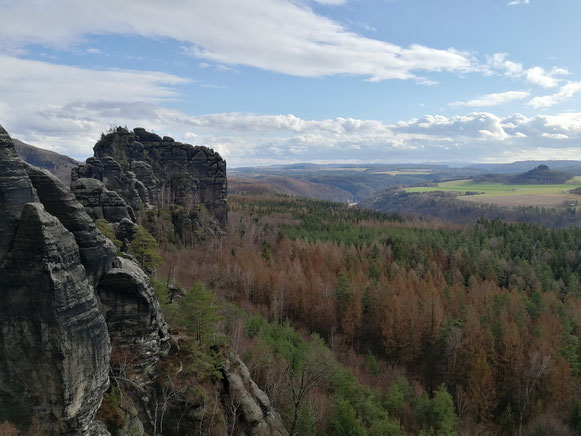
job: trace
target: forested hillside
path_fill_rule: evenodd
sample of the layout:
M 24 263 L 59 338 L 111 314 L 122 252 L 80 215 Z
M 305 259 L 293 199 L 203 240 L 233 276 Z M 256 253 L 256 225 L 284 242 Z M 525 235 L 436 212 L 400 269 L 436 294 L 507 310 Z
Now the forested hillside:
M 482 220 L 470 227 L 422 220 L 410 220 L 328 202 L 269 195 L 230 196 L 230 235 L 198 241 L 192 249 L 164 245 L 165 266 L 158 271 L 159 278 L 188 287 L 199 281 L 248 313 L 229 327 L 233 345 L 247 363 L 254 379 L 271 397 L 290 431 L 299 434 L 528 434 L 578 434 L 581 429 L 580 378 L 581 278 L 581 229 L 556 230 L 534 225 Z

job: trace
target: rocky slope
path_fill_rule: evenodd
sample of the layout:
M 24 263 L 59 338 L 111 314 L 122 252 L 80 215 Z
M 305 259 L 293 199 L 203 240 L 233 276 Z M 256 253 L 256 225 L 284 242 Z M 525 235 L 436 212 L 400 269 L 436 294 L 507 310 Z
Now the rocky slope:
M 142 204 L 146 207 L 166 207 L 176 205 L 192 212 L 192 218 L 199 211 L 198 205 L 202 204 L 219 226 L 224 227 L 227 219 L 226 194 L 227 187 L 226 174 L 226 163 L 219 154 L 206 147 L 193 146 L 177 142 L 166 136 L 162 137 L 138 127 L 132 131 L 120 127 L 103 136 L 94 147 L 94 156 L 73 170 L 72 174 L 73 188 L 75 181 L 84 178 L 92 178 L 101 181 L 107 189 L 116 192 L 135 210 Z
M 94 223 L 68 188 L 49 172 L 27 165 L 17 156 L 12 140 L 0 125 L 0 271 L 0 390 L 4 399 L 8 398 L 28 415 L 36 415 L 48 428 L 49 434 L 108 434 L 93 418 L 109 383 L 109 366 L 111 347 L 129 351 L 139 363 L 137 378 L 145 383 L 157 360 L 166 353 L 169 346 L 167 328 L 148 278 L 133 261 L 117 258 L 115 246 L 97 230 Z

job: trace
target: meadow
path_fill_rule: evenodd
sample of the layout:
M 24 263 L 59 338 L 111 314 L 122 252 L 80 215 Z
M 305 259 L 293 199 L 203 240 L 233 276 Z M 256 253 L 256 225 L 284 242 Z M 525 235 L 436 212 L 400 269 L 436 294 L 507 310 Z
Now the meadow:
M 459 199 L 474 202 L 494 204 L 505 206 L 569 206 L 576 205 L 581 196 L 569 192 L 573 189 L 581 187 L 581 177 L 577 176 L 564 184 L 547 184 L 535 185 L 525 184 L 479 183 L 471 179 L 467 179 L 442 182 L 432 186 L 404 188 L 408 192 L 430 192 L 439 191 L 460 193 Z

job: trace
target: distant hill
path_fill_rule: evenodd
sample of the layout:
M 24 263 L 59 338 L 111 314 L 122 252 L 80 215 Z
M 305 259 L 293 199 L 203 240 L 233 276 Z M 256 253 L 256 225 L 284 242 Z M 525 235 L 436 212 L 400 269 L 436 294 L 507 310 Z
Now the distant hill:
M 485 172 L 479 169 L 450 168 L 444 165 L 422 164 L 332 164 L 320 165 L 304 164 L 283 165 L 266 167 L 256 167 L 234 168 L 229 170 L 229 190 L 234 193 L 238 189 L 267 191 L 273 189 L 278 192 L 312 198 L 343 202 L 357 202 L 385 189 L 398 186 L 423 184 L 458 178 L 469 178 Z M 244 180 L 236 185 L 230 181 L 235 179 Z M 269 186 L 261 186 L 264 182 Z
M 333 186 L 321 183 L 317 183 L 288 177 L 276 176 L 267 176 L 263 178 L 249 178 L 229 177 L 228 184 L 228 190 L 230 194 L 245 193 L 275 193 L 289 195 L 294 195 L 302 197 L 342 202 L 353 202 L 353 195 L 349 192 Z
M 21 159 L 30 164 L 37 167 L 48 170 L 59 178 L 68 186 L 70 185 L 71 173 L 71 169 L 79 164 L 79 162 L 67 156 L 51 151 L 36 147 L 13 138 L 13 142 L 17 153 Z
M 569 160 L 553 160 L 549 161 L 519 161 L 511 163 L 499 164 L 472 164 L 465 167 L 467 169 L 478 169 L 483 170 L 489 173 L 513 174 L 525 172 L 535 168 L 542 164 L 547 165 L 554 169 L 569 173 L 570 172 L 577 175 L 581 174 L 581 161 Z
M 509 184 L 562 184 L 573 177 L 560 171 L 552 170 L 548 165 L 542 164 L 535 168 L 522 174 L 517 175 L 509 179 Z

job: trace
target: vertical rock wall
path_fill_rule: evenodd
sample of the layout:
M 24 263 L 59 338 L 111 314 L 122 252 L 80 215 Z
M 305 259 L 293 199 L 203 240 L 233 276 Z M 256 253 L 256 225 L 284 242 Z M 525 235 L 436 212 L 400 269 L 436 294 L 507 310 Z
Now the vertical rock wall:
M 153 367 L 169 348 L 167 327 L 148 278 L 133 261 L 117 258 L 114 245 L 98 231 L 93 221 L 69 189 L 50 173 L 27 165 L 17 157 L 12 141 L 0 125 L 0 266 L 0 390 L 19 403 L 28 415 L 36 415 L 49 426 L 49 434 L 95 435 L 107 433 L 94 417 L 109 383 L 109 367 L 112 347 L 129 350 L 137 363 L 136 370 L 142 383 L 147 383 Z
M 115 191 L 124 198 L 131 207 L 136 208 L 140 202 L 147 206 L 166 206 L 172 204 L 188 207 L 197 202 L 201 202 L 219 226 L 224 227 L 227 220 L 227 192 L 226 163 L 219 154 L 208 148 L 180 143 L 167 136 L 162 138 L 141 128 L 131 131 L 118 127 L 114 132 L 104 135 L 94 148 L 94 156 L 72 171 L 72 182 L 81 178 L 94 178 L 103 182 L 108 189 Z

